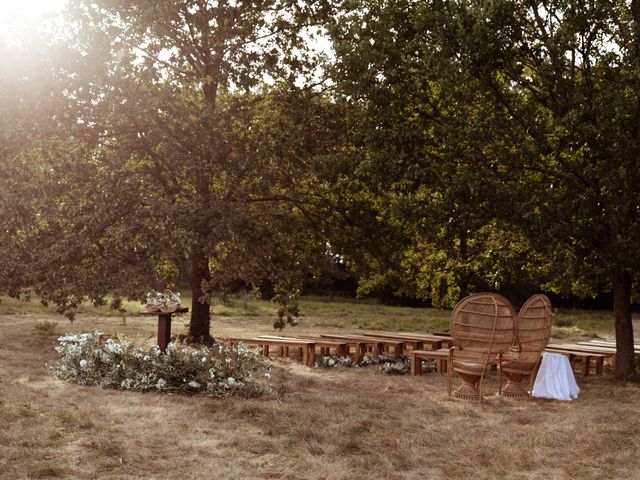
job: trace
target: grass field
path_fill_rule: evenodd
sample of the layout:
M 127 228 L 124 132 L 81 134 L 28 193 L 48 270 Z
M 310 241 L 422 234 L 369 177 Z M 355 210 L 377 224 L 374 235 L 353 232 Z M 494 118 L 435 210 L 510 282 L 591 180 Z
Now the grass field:
M 0 479 L 329 479 L 514 479 L 640 479 L 640 417 L 640 386 L 615 383 L 608 378 L 577 377 L 582 392 L 577 402 L 533 401 L 524 402 L 490 396 L 484 405 L 448 400 L 445 377 L 429 374 L 418 377 L 383 375 L 376 366 L 363 368 L 309 369 L 293 361 L 275 361 L 272 380 L 277 393 L 256 399 L 234 398 L 217 399 L 112 391 L 66 383 L 48 375 L 46 364 L 56 361 L 56 337 L 62 333 L 98 330 L 108 333 L 122 333 L 150 344 L 155 340 L 155 319 L 131 316 L 125 320 L 86 306 L 73 324 L 34 303 L 25 305 L 4 299 L 0 305 Z M 362 328 L 419 331 L 446 328 L 449 311 L 390 307 L 370 303 L 321 298 L 304 298 L 300 325 L 286 332 L 355 331 Z M 249 335 L 272 332 L 273 305 L 241 297 L 228 306 L 216 307 L 212 329 L 214 336 Z M 554 337 L 613 337 L 612 315 L 606 312 L 559 311 L 555 316 Z M 184 333 L 187 319 L 176 319 L 174 333 Z M 489 395 L 497 389 L 493 378 L 486 384 Z

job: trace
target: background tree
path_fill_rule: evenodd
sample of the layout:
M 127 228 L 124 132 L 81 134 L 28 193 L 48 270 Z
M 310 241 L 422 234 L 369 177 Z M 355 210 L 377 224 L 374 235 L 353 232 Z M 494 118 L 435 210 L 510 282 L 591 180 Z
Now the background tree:
M 345 197 L 361 205 L 355 209 L 346 202 L 344 209 L 350 212 L 368 210 L 370 218 L 359 232 L 370 239 L 361 245 L 351 237 L 341 245 L 361 272 L 361 293 L 390 288 L 398 294 L 430 301 L 437 305 L 451 306 L 462 296 L 479 289 L 506 290 L 520 298 L 530 292 L 540 278 L 542 266 L 535 250 L 504 212 L 514 209 L 507 172 L 499 166 L 502 156 L 513 156 L 514 145 L 504 138 L 504 133 L 513 130 L 508 116 L 489 94 L 482 92 L 476 79 L 461 69 L 460 63 L 439 45 L 433 27 L 443 20 L 440 12 L 432 6 L 406 1 L 390 2 L 347 2 L 345 13 L 336 20 L 332 30 L 337 56 L 334 77 L 343 101 L 362 112 L 352 158 L 353 174 L 343 191 Z
M 354 160 L 373 209 L 396 234 L 400 248 L 367 264 L 375 281 L 396 282 L 398 290 L 448 303 L 474 288 L 509 289 L 524 280 L 524 291 L 539 285 L 561 294 L 591 295 L 608 288 L 613 290 L 618 357 L 616 375 L 623 377 L 634 372 L 630 302 L 638 265 L 638 193 L 639 177 L 638 2 L 532 2 L 504 0 L 489 2 L 448 1 L 428 3 L 404 2 L 349 2 L 334 26 L 339 84 L 347 100 L 366 113 Z
M 500 1 L 473 5 L 462 2 L 444 2 L 443 14 L 451 18 L 455 27 L 441 30 L 442 46 L 459 59 L 466 70 L 520 128 L 521 155 L 503 163 L 513 174 L 523 176 L 526 183 L 528 214 L 519 217 L 522 229 L 546 254 L 553 267 L 548 287 L 563 293 L 594 293 L 601 289 L 612 289 L 613 295 L 617 349 L 616 376 L 625 377 L 634 373 L 633 334 L 631 316 L 631 300 L 640 260 L 637 249 L 640 238 L 638 195 L 640 182 L 640 62 L 640 8 L 638 2 L 567 2 L 563 1 L 541 2 Z

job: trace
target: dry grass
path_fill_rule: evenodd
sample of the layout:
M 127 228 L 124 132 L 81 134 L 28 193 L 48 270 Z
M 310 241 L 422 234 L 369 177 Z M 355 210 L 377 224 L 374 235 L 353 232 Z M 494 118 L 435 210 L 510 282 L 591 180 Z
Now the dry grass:
M 255 399 L 186 397 L 111 391 L 73 385 L 48 376 L 45 363 L 54 361 L 57 333 L 99 330 L 110 333 L 119 332 L 153 342 L 156 324 L 149 318 L 130 318 L 124 326 L 117 317 L 81 317 L 73 324 L 62 322 L 54 329 L 34 327 L 38 322 L 53 321 L 56 317 L 27 314 L 0 316 L 0 479 L 60 478 L 65 479 L 345 479 L 495 479 L 572 479 L 577 478 L 640 479 L 640 417 L 640 386 L 617 385 L 604 378 L 577 378 L 583 392 L 577 402 L 517 401 L 492 397 L 483 405 L 447 400 L 446 379 L 430 373 L 419 378 L 381 375 L 376 368 L 312 370 L 291 362 L 276 362 L 273 383 L 286 387 L 286 393 Z M 213 330 L 229 336 L 270 332 L 271 319 L 260 317 L 224 317 L 215 320 Z M 340 326 L 320 327 L 324 322 L 309 315 L 299 328 L 308 332 L 338 330 Z M 177 320 L 174 331 L 182 333 L 185 326 Z M 487 391 L 495 391 L 495 383 L 488 382 Z

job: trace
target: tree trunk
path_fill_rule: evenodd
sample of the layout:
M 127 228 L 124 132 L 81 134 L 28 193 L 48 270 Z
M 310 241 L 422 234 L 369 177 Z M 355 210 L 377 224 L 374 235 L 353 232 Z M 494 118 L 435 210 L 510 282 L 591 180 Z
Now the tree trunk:
M 635 373 L 634 350 L 634 340 L 631 310 L 631 275 L 627 272 L 619 271 L 613 274 L 613 302 L 615 321 L 616 345 L 616 354 L 615 377 L 619 379 L 626 379 L 630 377 Z
M 189 327 L 189 338 L 193 341 L 208 344 L 213 343 L 213 339 L 210 333 L 210 301 L 204 301 L 203 282 L 209 281 L 211 277 L 209 268 L 208 259 L 204 252 L 200 246 L 195 246 L 192 255 L 192 266 L 191 283 L 193 299 L 192 306 L 191 319 Z

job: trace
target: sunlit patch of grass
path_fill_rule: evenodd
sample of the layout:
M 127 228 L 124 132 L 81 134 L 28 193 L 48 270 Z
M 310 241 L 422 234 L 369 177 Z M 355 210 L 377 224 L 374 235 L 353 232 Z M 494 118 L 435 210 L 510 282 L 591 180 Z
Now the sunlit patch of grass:
M 218 302 L 214 301 L 210 311 L 213 315 L 225 317 L 242 316 L 256 317 L 261 316 L 275 316 L 278 308 L 271 302 L 258 299 L 243 295 L 232 296 L 227 299 L 225 303 Z
M 586 337 L 605 336 L 611 333 L 613 329 L 613 316 L 611 312 L 605 311 L 576 310 L 574 309 L 568 310 L 561 309 L 554 311 L 552 336 L 582 336 Z
M 373 300 L 359 300 L 336 297 L 309 297 L 301 297 L 300 304 L 301 310 L 304 317 L 312 317 L 315 322 L 315 326 L 328 326 L 348 328 L 406 331 L 426 331 L 430 330 L 448 328 L 450 312 L 446 310 L 427 308 L 400 307 L 383 305 Z

